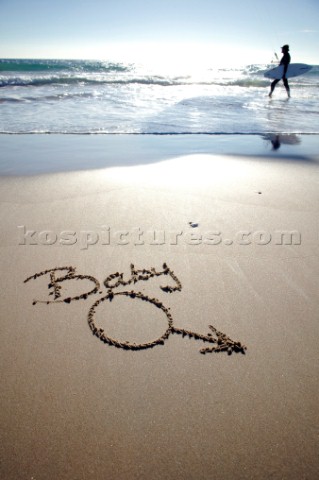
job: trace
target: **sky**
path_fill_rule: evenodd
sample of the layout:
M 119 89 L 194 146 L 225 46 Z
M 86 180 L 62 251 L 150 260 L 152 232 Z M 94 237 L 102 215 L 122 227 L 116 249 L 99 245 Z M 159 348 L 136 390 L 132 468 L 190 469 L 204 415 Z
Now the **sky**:
M 154 62 L 166 59 L 175 62 L 181 57 L 190 62 L 194 59 L 230 65 L 241 63 L 270 63 L 275 51 L 280 56 L 282 44 L 289 43 L 293 62 L 319 64 L 319 0 L 131 0 L 0 0 L 0 58 L 56 58 L 125 61 L 139 61 L 146 59 Z

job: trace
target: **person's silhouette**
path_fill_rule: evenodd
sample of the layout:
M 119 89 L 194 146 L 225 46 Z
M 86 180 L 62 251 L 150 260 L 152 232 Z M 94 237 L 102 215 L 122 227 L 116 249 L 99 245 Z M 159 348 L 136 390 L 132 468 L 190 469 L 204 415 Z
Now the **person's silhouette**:
M 287 71 L 289 63 L 290 63 L 291 59 L 289 52 L 289 45 L 285 45 L 282 47 L 282 51 L 283 55 L 279 64 L 284 66 L 284 69 L 282 79 L 287 92 L 288 98 L 290 97 L 290 89 L 286 76 Z M 277 84 L 281 79 L 275 79 L 271 84 L 271 91 L 270 91 L 269 95 L 270 99 L 274 90 Z

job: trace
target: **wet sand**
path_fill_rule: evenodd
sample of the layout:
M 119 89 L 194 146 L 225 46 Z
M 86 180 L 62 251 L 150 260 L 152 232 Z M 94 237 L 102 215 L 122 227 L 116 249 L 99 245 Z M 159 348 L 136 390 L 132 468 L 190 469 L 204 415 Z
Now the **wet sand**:
M 0 177 L 1 207 L 1 454 L 0 476 L 5 480 L 18 479 L 173 479 L 316 479 L 318 475 L 318 293 L 319 263 L 318 228 L 319 183 L 318 156 L 227 155 L 202 153 L 186 155 L 168 149 L 167 158 L 138 163 L 138 150 L 130 150 L 122 159 L 135 158 L 134 165 L 25 176 L 10 175 Z M 84 154 L 74 150 L 74 159 Z M 56 149 L 61 159 L 63 148 Z

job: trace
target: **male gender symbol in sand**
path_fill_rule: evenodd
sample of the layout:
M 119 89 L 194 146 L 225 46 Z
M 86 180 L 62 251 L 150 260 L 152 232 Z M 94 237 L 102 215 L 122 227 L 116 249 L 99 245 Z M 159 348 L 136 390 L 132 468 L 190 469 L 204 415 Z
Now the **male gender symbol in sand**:
M 152 278 L 163 276 L 170 277 L 174 285 L 159 286 L 163 292 L 170 293 L 182 290 L 182 284 L 173 271 L 164 263 L 162 268 L 159 272 L 154 268 L 140 270 L 136 270 L 133 264 L 130 265 L 131 275 L 126 281 L 123 273 L 117 272 L 109 275 L 103 283 L 107 290 L 107 294 L 98 299 L 91 307 L 88 313 L 88 323 L 93 334 L 106 344 L 127 350 L 140 350 L 152 348 L 158 345 L 163 345 L 168 338 L 170 334 L 177 334 L 212 344 L 213 346 L 199 349 L 201 354 L 212 352 L 227 352 L 230 356 L 233 352 L 245 354 L 246 347 L 237 341 L 234 341 L 225 334 L 219 331 L 214 326 L 209 325 L 211 332 L 205 335 L 181 328 L 174 327 L 173 318 L 169 308 L 165 307 L 161 301 L 155 298 L 145 295 L 141 292 L 133 290 L 116 291 L 117 288 L 122 288 L 130 285 L 134 285 L 141 281 L 147 281 Z M 165 314 L 167 321 L 166 329 L 160 337 L 155 340 L 144 343 L 132 343 L 128 341 L 120 341 L 113 338 L 106 333 L 103 329 L 98 327 L 96 323 L 95 316 L 96 311 L 101 304 L 106 301 L 113 301 L 118 296 L 124 296 L 134 300 L 140 300 L 149 303 L 155 307 L 160 309 Z M 88 275 L 77 275 L 75 267 L 59 267 L 37 273 L 27 278 L 24 283 L 34 280 L 44 275 L 49 275 L 50 279 L 48 288 L 52 290 L 49 295 L 53 296 L 54 300 L 34 300 L 33 305 L 40 303 L 50 304 L 55 303 L 64 303 L 68 304 L 76 300 L 86 300 L 90 295 L 103 294 L 100 290 L 100 283 L 95 277 Z M 80 295 L 72 297 L 61 298 L 62 283 L 71 280 L 88 280 L 93 283 L 94 287 L 93 289 Z M 58 272 L 66 272 L 61 276 L 57 276 Z

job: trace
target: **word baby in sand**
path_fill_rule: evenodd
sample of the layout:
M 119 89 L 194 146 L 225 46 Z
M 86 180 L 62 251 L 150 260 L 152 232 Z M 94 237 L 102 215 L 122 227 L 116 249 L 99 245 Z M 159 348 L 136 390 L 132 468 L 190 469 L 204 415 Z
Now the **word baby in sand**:
M 172 285 L 159 286 L 164 293 L 171 293 L 182 290 L 182 284 L 173 271 L 164 263 L 161 270 L 157 271 L 154 267 L 149 269 L 137 270 L 132 263 L 130 269 L 131 274 L 128 279 L 124 279 L 124 273 L 112 273 L 105 279 L 103 283 L 107 290 L 107 294 L 96 300 L 89 310 L 87 320 L 92 333 L 104 343 L 113 346 L 127 350 L 140 350 L 152 348 L 158 345 L 163 345 L 168 338 L 170 334 L 177 334 L 212 344 L 213 346 L 199 349 L 202 354 L 213 352 L 221 352 L 226 351 L 230 356 L 233 352 L 245 354 L 246 347 L 239 342 L 233 340 L 225 334 L 219 331 L 214 326 L 209 325 L 211 332 L 205 335 L 174 326 L 171 311 L 159 299 L 151 297 L 133 289 L 116 291 L 117 289 L 134 285 L 142 281 L 147 281 L 152 278 L 164 276 L 169 277 L 173 281 Z M 161 310 L 166 317 L 167 325 L 165 330 L 161 336 L 155 340 L 143 343 L 135 343 L 127 341 L 120 341 L 107 334 L 103 328 L 99 328 L 95 318 L 97 309 L 105 301 L 114 301 L 117 296 L 124 296 L 131 300 L 138 300 L 146 302 Z M 48 284 L 49 294 L 54 300 L 34 300 L 33 305 L 40 303 L 50 304 L 63 302 L 68 304 L 76 300 L 87 300 L 90 296 L 103 293 L 100 289 L 100 282 L 94 277 L 90 275 L 79 275 L 73 266 L 49 269 L 33 275 L 24 280 L 24 284 L 43 276 L 48 275 L 50 280 Z M 77 296 L 62 298 L 61 292 L 63 283 L 75 280 L 89 280 L 93 285 L 92 289 Z

